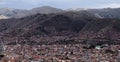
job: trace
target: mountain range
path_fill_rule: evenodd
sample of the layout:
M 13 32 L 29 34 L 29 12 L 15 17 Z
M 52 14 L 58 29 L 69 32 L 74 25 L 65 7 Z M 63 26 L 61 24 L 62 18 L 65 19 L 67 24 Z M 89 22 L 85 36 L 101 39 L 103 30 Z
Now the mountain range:
M 1 19 L 0 22 L 0 35 L 4 37 L 11 37 L 9 38 L 18 37 L 38 37 L 36 36 L 44 37 L 61 36 L 79 40 L 79 39 L 92 40 L 98 41 L 103 40 L 107 41 L 101 43 L 110 43 L 110 40 L 112 40 L 111 44 L 112 43 L 116 43 L 118 44 L 120 43 L 119 38 L 120 40 L 120 18 L 119 14 L 120 12 L 120 8 L 116 8 L 114 9 L 110 8 L 100 9 L 92 9 L 76 11 L 68 11 L 54 8 L 47 6 L 43 7 L 35 8 L 31 10 L 26 10 L 8 9 L 4 9 L 0 10 L 0 14 L 5 15 L 3 16 L 12 17 L 8 19 Z M 92 41 L 91 41 L 91 43 L 96 43 Z
M 17 9 L 5 8 L 1 8 L 0 10 L 0 14 L 6 16 L 6 17 L 15 18 L 21 18 L 27 16 L 33 15 L 39 13 L 44 14 L 55 13 L 59 13 L 63 12 L 63 10 L 55 8 L 48 6 L 44 6 L 42 7 L 34 8 L 30 10 L 22 9 Z

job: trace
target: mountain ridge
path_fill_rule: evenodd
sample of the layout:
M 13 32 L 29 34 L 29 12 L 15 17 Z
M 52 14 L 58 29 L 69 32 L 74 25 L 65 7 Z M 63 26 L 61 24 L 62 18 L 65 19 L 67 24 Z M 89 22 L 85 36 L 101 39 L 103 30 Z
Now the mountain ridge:
M 75 9 L 71 10 L 63 10 L 61 9 L 48 6 L 41 6 L 43 7 L 39 7 L 28 10 L 24 9 L 17 9 L 5 8 L 1 8 L 0 13 L 2 15 L 13 18 L 20 18 L 28 16 L 38 14 L 36 13 L 47 14 L 57 13 L 61 13 L 65 12 L 63 13 L 68 12 L 77 12 L 78 13 L 82 11 L 85 11 L 94 15 L 95 15 L 100 18 L 120 18 L 119 14 L 120 12 L 120 8 L 109 8 L 95 9 L 78 9 L 80 8 L 73 10 Z
M 22 9 L 13 9 L 9 8 L 11 9 L 7 8 L 1 8 L 0 13 L 0 14 L 13 18 L 20 18 L 28 16 L 38 14 L 36 13 L 47 14 L 56 13 L 60 13 L 64 11 L 65 10 L 58 9 L 53 7 L 47 6 L 44 6 L 40 7 L 34 8 L 30 10 Z
M 105 9 L 105 11 L 110 11 L 108 12 L 104 12 L 104 10 L 100 10 L 99 11 L 95 9 L 96 12 L 94 12 L 91 10 L 83 11 L 78 11 L 76 12 L 70 11 L 58 13 L 42 14 L 40 13 L 34 14 L 20 18 L 15 18 L 5 19 L 0 20 L 0 33 L 2 37 L 17 38 L 15 37 L 22 38 L 30 38 L 34 37 L 38 39 L 42 37 L 46 37 L 44 38 L 48 39 L 48 37 L 61 37 L 61 36 L 66 38 L 67 36 L 67 40 L 71 39 L 75 39 L 75 40 L 83 42 L 83 43 L 87 41 L 89 43 L 101 43 L 100 40 L 102 39 L 103 41 L 102 43 L 117 43 L 120 44 L 119 40 L 120 36 L 120 26 L 119 28 L 120 22 L 120 18 L 118 14 L 114 15 L 114 17 L 108 16 L 114 14 L 115 11 L 116 13 L 116 8 L 112 13 L 108 13 L 114 9 L 107 10 L 109 9 Z M 117 9 L 118 13 L 119 12 L 118 10 L 120 9 Z M 102 11 L 102 15 L 101 16 L 101 11 Z M 111 41 L 115 40 L 114 41 L 114 42 Z M 109 14 L 106 14 L 107 13 Z M 50 41 L 50 38 L 49 39 Z M 81 40 L 82 39 L 84 40 Z

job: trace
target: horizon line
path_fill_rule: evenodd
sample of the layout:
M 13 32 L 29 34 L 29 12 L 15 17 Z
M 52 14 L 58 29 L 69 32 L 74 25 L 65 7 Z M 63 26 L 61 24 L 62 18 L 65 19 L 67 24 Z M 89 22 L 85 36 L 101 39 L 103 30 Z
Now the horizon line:
M 107 7 L 99 8 L 84 8 L 80 7 L 74 8 L 63 8 L 65 9 L 56 7 L 50 6 L 36 6 L 38 7 L 28 8 L 30 9 L 26 8 L 18 8 L 6 7 L 0 7 L 0 9 L 6 8 L 11 9 L 16 9 L 27 10 L 31 10 L 35 8 L 44 7 L 49 7 L 58 9 L 65 10 L 73 10 L 80 9 L 84 10 L 91 9 L 110 9 L 108 8 L 112 9 L 115 9 L 116 7 L 115 8 L 111 7 Z M 118 7 L 116 8 L 120 8 L 120 7 Z

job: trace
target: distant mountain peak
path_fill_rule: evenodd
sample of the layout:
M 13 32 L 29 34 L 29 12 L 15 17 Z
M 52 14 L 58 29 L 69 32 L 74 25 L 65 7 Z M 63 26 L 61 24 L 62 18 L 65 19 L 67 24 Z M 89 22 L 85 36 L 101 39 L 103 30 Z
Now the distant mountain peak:
M 30 10 L 30 12 L 35 13 L 42 13 L 46 14 L 53 13 L 59 13 L 64 11 L 61 9 L 56 8 L 49 6 L 41 6 L 43 7 L 32 8 L 34 9 Z
M 18 18 L 25 17 L 31 15 L 33 15 L 39 13 L 44 14 L 55 13 L 59 13 L 63 12 L 63 10 L 52 7 L 48 6 L 41 6 L 43 7 L 39 7 L 31 9 L 32 10 L 19 9 L 5 8 L 0 8 L 0 14 L 1 14 L 8 17 L 14 18 Z
M 0 19 L 8 19 L 9 17 L 2 15 L 0 15 Z
M 12 8 L 4 7 L 6 8 L 0 8 L 0 10 L 15 10 Z
M 47 6 L 43 6 L 34 8 L 32 9 L 43 8 L 53 8 L 55 7 Z
M 40 8 L 53 8 L 55 7 L 47 6 L 43 6 Z
M 86 10 L 88 9 L 82 8 L 70 8 L 66 10 L 69 11 L 77 11 Z

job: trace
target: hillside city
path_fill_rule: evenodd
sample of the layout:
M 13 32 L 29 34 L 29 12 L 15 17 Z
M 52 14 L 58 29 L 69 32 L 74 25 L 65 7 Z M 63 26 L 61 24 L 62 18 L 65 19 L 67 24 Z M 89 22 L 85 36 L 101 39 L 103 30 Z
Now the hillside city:
M 4 57 L 3 58 L 2 56 L 0 61 L 3 62 L 119 62 L 120 60 L 120 45 L 109 45 L 109 46 L 107 45 L 101 48 L 101 46 L 96 46 L 95 48 L 89 49 L 84 48 L 84 45 L 82 44 L 66 45 L 32 45 L 34 46 L 28 45 L 21 45 L 17 44 L 19 45 L 7 45 L 3 46 L 5 47 L 4 53 Z
M 61 9 L 48 6 L 42 6 L 44 7 L 39 7 L 28 10 L 21 9 L 17 9 L 1 8 L 0 11 L 0 62 L 120 62 L 120 14 L 120 8 L 112 8 L 92 9 L 88 9 L 68 10 L 63 10 Z

